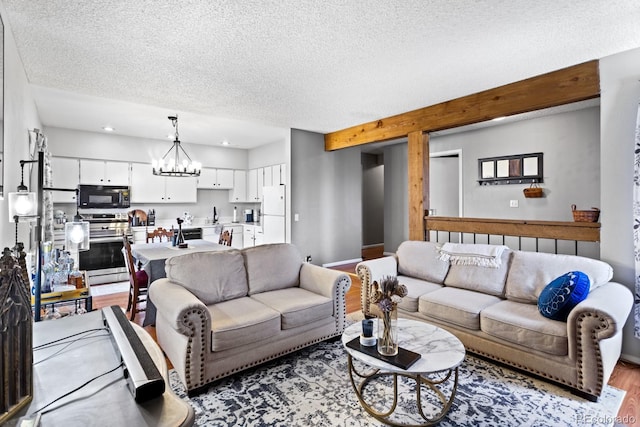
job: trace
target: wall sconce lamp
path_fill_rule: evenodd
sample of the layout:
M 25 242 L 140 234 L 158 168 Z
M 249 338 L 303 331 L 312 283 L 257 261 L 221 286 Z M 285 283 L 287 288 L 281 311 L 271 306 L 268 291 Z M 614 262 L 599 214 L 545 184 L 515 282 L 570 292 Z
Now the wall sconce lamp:
M 37 256 L 37 269 L 34 284 L 34 302 L 35 321 L 41 321 L 41 294 L 42 272 L 42 241 L 43 191 L 56 191 L 79 192 L 78 188 L 71 189 L 44 187 L 44 152 L 39 151 L 37 160 L 20 160 L 22 178 L 16 192 L 8 193 L 9 203 L 9 216 L 17 225 L 20 219 L 24 219 L 28 221 L 36 221 L 35 229 Z M 65 247 L 71 251 L 80 251 L 89 250 L 89 223 L 82 220 L 76 205 L 76 214 L 72 221 L 65 224 Z M 24 166 L 28 163 L 37 163 L 38 168 L 37 181 L 37 193 L 29 192 L 27 187 L 24 183 Z M 16 245 L 17 243 L 17 229 L 16 231 Z

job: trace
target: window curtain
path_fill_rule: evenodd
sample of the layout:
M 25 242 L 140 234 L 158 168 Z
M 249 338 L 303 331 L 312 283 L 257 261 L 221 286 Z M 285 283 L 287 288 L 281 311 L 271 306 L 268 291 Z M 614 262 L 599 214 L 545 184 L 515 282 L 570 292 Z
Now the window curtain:
M 634 164 L 633 210 L 634 220 L 633 228 L 634 238 L 635 272 L 635 288 L 634 307 L 633 311 L 634 315 L 634 329 L 635 337 L 640 339 L 640 104 L 638 108 L 635 135 Z

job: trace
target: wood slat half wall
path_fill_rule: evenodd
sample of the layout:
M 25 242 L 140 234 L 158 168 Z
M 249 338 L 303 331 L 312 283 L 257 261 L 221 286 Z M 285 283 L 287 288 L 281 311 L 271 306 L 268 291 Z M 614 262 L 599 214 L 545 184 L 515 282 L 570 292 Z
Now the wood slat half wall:
M 571 240 L 583 242 L 600 242 L 600 223 L 586 222 L 531 221 L 527 220 L 519 220 L 472 218 L 425 216 L 425 226 L 428 237 L 430 231 L 459 232 L 473 234 L 478 234 L 527 237 L 536 238 L 562 240 Z

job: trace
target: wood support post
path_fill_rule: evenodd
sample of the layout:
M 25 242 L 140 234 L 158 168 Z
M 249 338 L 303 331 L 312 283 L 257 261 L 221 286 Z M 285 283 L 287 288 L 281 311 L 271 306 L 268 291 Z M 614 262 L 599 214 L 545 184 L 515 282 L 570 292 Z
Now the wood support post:
M 409 214 L 409 240 L 425 240 L 424 215 L 425 210 L 429 208 L 429 135 L 420 131 L 416 131 L 408 134 L 408 180 L 409 186 L 408 190 Z

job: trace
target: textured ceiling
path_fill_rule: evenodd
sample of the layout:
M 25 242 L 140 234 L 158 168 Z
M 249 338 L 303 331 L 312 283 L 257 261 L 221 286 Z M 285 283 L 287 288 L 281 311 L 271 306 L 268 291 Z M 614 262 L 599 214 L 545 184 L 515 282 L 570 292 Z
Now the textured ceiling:
M 182 141 L 215 144 L 226 138 L 237 147 L 250 147 L 275 140 L 289 127 L 325 133 L 419 108 L 640 46 L 640 2 L 636 0 L 609 1 L 511 0 L 423 0 L 401 1 L 379 0 L 246 0 L 242 1 L 148 0 L 0 0 L 30 83 L 34 85 L 38 108 L 44 125 L 96 131 L 108 123 L 119 133 L 162 139 L 171 129 L 167 114 L 179 113 Z

